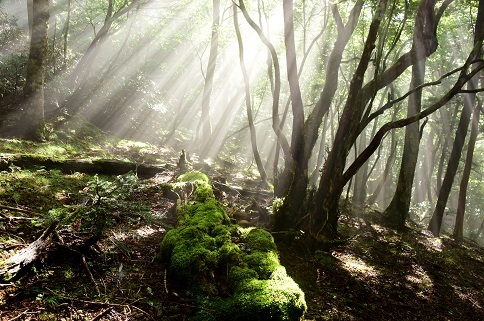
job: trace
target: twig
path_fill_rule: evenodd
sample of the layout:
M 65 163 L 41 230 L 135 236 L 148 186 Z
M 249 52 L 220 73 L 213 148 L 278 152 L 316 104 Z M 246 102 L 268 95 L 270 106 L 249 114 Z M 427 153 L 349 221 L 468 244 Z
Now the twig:
M 27 314 L 28 310 L 27 308 L 26 310 L 25 310 L 21 313 L 15 317 L 10 319 L 7 320 L 9 321 L 13 321 L 18 319 L 24 315 Z
M 97 284 L 92 273 L 91 272 L 85 258 L 84 254 L 76 250 L 64 245 L 67 249 L 77 254 L 81 257 L 82 262 L 89 275 L 91 280 L 93 283 L 95 287 L 99 297 L 101 296 L 101 293 Z
M 94 301 L 80 299 L 73 297 L 62 295 L 46 287 L 45 289 L 46 289 L 53 294 L 65 300 L 74 301 L 87 304 L 99 305 L 104 306 L 121 307 L 129 309 L 133 308 L 144 314 L 148 316 L 150 316 L 150 314 L 140 308 L 137 307 L 131 304 L 133 303 L 139 300 L 139 299 L 135 301 L 130 304 L 122 304 L 106 302 Z
M 92 319 L 91 320 L 91 321 L 95 321 L 99 320 L 104 316 L 108 314 L 112 309 L 113 308 L 109 307 L 107 308 L 103 311 L 102 311 Z
M 18 212 L 22 213 L 29 214 L 37 216 L 41 215 L 40 214 L 35 212 L 19 208 L 15 207 L 13 207 L 5 205 L 0 205 L 0 209 L 4 209 Z
M 101 297 L 101 293 L 97 284 L 93 276 L 85 259 L 85 256 L 81 254 L 82 256 L 82 261 L 95 287 L 99 297 L 100 295 Z
M 167 285 L 167 269 L 165 269 L 164 272 L 164 285 L 166 294 L 169 294 L 169 291 Z

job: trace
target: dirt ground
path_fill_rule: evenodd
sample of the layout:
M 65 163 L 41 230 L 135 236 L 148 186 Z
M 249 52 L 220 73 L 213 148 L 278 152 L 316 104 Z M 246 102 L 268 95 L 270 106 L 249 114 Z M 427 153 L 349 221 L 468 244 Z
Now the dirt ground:
M 347 211 L 341 218 L 341 239 L 331 243 L 315 252 L 310 252 L 299 239 L 281 240 L 276 237 L 281 262 L 305 293 L 308 309 L 304 320 L 484 320 L 484 249 L 470 242 L 458 242 L 446 236 L 433 238 L 423 230 L 414 227 L 400 233 L 381 224 L 378 213 L 363 209 Z M 160 184 L 170 179 L 170 173 L 145 181 L 146 188 L 132 196 L 150 203 L 152 220 L 122 215 L 117 225 L 106 232 L 101 240 L 84 256 L 74 252 L 60 251 L 36 265 L 32 272 L 13 284 L 0 284 L 0 317 L 2 321 L 31 320 L 188 320 L 195 310 L 206 308 L 196 305 L 169 275 L 167 265 L 156 258 L 159 245 L 167 231 L 176 225 L 176 202 L 165 197 Z M 227 193 L 215 186 L 221 201 L 233 217 L 253 205 L 254 197 Z M 258 224 L 256 215 L 250 212 L 243 218 L 244 224 Z M 268 206 L 272 200 L 262 197 L 256 200 L 261 207 Z M 62 236 L 62 230 L 56 234 Z

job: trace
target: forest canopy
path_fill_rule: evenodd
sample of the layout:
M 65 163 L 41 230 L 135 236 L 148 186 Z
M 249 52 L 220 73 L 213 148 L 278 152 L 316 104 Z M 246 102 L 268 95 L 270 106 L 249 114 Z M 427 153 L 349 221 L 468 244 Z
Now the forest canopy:
M 274 230 L 302 230 L 312 245 L 338 236 L 338 223 L 343 205 L 370 206 L 379 210 L 390 224 L 401 229 L 409 221 L 426 226 L 436 237 L 444 229 L 458 238 L 465 236 L 482 244 L 484 237 L 484 197 L 482 164 L 484 160 L 483 127 L 479 119 L 482 106 L 484 13 L 483 2 L 474 0 L 371 1 L 253 0 L 227 1 L 221 0 L 205 1 L 111 0 L 101 1 L 53 0 L 7 0 L 0 3 L 0 128 L 3 136 L 42 141 L 50 139 L 67 118 L 79 115 L 98 128 L 117 137 L 170 146 L 205 161 L 222 160 L 247 166 L 265 188 L 272 188 L 278 204 L 274 211 Z

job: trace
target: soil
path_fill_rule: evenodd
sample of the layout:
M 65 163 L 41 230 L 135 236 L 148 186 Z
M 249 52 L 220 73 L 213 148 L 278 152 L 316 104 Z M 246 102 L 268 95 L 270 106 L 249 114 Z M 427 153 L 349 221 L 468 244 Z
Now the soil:
M 299 238 L 277 240 L 281 262 L 305 293 L 308 309 L 304 320 L 484 320 L 484 249 L 469 241 L 457 241 L 445 235 L 440 238 L 434 238 L 424 230 L 414 226 L 402 231 L 396 231 L 382 224 L 379 213 L 365 208 L 346 210 L 340 221 L 341 239 L 326 244 L 318 250 L 310 251 Z M 159 245 L 167 231 L 176 225 L 176 201 L 166 197 L 159 185 L 171 179 L 173 172 L 143 180 L 145 188 L 133 195 L 134 199 L 143 200 L 150 204 L 152 216 L 150 220 L 125 214 L 120 217 L 118 224 L 105 232 L 99 242 L 84 255 L 68 250 L 60 250 L 36 265 L 33 271 L 14 283 L 0 285 L 0 319 L 6 320 L 188 320 L 192 312 L 205 307 L 197 306 L 169 275 L 167 265 L 156 258 Z M 266 208 L 271 202 L 271 198 L 245 196 L 220 187 L 232 184 L 243 185 L 236 177 L 227 177 L 222 181 L 212 176 L 217 194 L 230 215 L 245 223 L 270 227 L 253 208 Z M 56 233 L 62 237 L 63 230 Z

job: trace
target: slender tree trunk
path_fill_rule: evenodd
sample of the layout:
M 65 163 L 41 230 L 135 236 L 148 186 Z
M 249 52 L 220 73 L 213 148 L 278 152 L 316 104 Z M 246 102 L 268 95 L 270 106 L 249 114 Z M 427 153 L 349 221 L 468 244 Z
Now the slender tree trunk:
M 464 216 L 465 212 L 466 202 L 467 189 L 470 176 L 474 151 L 478 133 L 479 129 L 478 128 L 480 115 L 480 111 L 482 107 L 482 104 L 479 104 L 474 110 L 470 137 L 467 150 L 466 159 L 459 190 L 458 205 L 456 219 L 453 234 L 454 237 L 458 239 L 463 239 L 464 223 Z
M 326 73 L 326 82 L 314 109 L 307 119 L 304 123 L 303 128 L 298 135 L 303 135 L 295 138 L 300 139 L 301 143 L 296 145 L 291 145 L 291 157 L 294 162 L 286 163 L 284 175 L 287 176 L 284 180 L 289 183 L 286 190 L 282 191 L 285 196 L 283 205 L 276 214 L 275 223 L 276 229 L 281 230 L 295 227 L 294 224 L 305 211 L 305 204 L 308 182 L 309 182 L 307 170 L 312 151 L 317 140 L 321 123 L 330 106 L 337 89 L 339 68 L 344 50 L 355 28 L 364 2 L 360 0 L 355 5 L 350 14 L 350 17 L 346 25 L 343 24 L 336 5 L 332 5 L 332 11 L 338 26 L 338 36 L 328 61 Z M 294 103 L 299 104 L 298 97 L 297 88 L 291 88 L 291 99 L 294 107 Z M 293 10 L 288 1 L 285 1 L 285 20 L 290 24 L 288 10 Z M 300 119 L 302 112 L 295 116 L 297 118 L 296 127 L 301 128 Z M 288 72 L 295 67 L 291 67 L 291 56 L 289 53 L 288 58 Z M 286 30 L 286 41 L 290 40 L 287 36 Z M 291 29 L 287 25 L 285 29 Z M 292 80 L 293 87 L 296 87 Z M 293 144 L 297 141 L 293 139 Z
M 476 95 L 473 93 L 464 94 L 464 106 L 460 118 L 452 150 L 442 185 L 439 194 L 436 206 L 429 224 L 428 229 L 432 232 L 434 236 L 439 236 L 444 212 L 453 183 L 454 178 L 456 174 L 464 145 L 472 111 L 474 108 Z M 482 39 L 484 36 L 484 1 L 480 1 L 479 4 L 475 28 L 474 44 L 482 43 Z M 477 88 L 479 74 L 476 74 L 468 83 L 468 89 L 471 90 Z M 475 58 L 482 57 L 482 47 L 480 51 Z M 477 62 L 474 66 L 478 66 Z
M 63 41 L 64 39 L 63 48 L 63 52 L 64 64 L 66 64 L 67 60 L 68 39 L 70 23 L 71 7 L 71 0 L 67 0 L 67 15 L 63 30 Z
M 287 73 L 290 91 L 290 98 L 292 106 L 293 122 L 291 145 L 292 167 L 288 172 L 287 167 L 285 173 L 290 183 L 290 186 L 286 197 L 291 201 L 284 201 L 283 205 L 275 214 L 275 218 L 274 225 L 276 230 L 285 230 L 294 227 L 299 214 L 305 212 L 304 208 L 306 197 L 307 186 L 309 181 L 308 174 L 308 165 L 309 159 L 306 154 L 303 141 L 304 128 L 304 113 L 297 68 L 295 43 L 294 36 L 293 0 L 283 0 L 284 22 L 284 32 L 285 36 Z
M 367 184 L 368 166 L 368 162 L 367 161 L 359 170 L 355 176 L 354 181 L 353 202 L 354 205 L 362 206 L 364 204 L 367 194 Z M 360 135 L 359 140 L 359 145 L 358 150 L 363 150 L 366 146 L 367 142 L 366 141 L 366 130 L 364 129 Z
M 237 6 L 233 3 L 233 13 L 234 25 L 236 33 L 239 48 L 239 52 L 240 66 L 243 76 L 245 88 L 245 94 L 246 108 L 250 132 L 252 150 L 257 167 L 264 185 L 267 185 L 267 175 L 265 170 L 258 150 L 256 132 L 253 120 L 252 110 L 251 105 L 250 88 L 249 79 L 246 68 L 244 58 L 244 50 L 241 33 L 240 33 L 237 10 Z
M 419 124 L 416 122 L 406 126 L 405 131 L 404 148 L 396 191 L 392 200 L 384 213 L 390 222 L 398 228 L 404 227 L 409 210 L 411 201 L 412 189 L 418 159 L 420 138 L 419 135 Z M 413 45 L 416 52 L 425 52 L 426 40 L 425 30 L 429 29 L 429 23 L 433 30 L 434 23 L 433 19 L 428 19 L 433 16 L 435 4 L 435 0 L 426 0 L 421 2 L 418 11 L 414 30 Z M 411 89 L 418 87 L 424 83 L 425 69 L 425 58 L 413 64 L 412 71 L 412 79 L 410 85 Z M 408 97 L 408 104 L 407 117 L 421 112 L 421 104 L 422 90 L 420 89 Z
M 70 88 L 76 91 L 64 102 L 65 108 L 72 114 L 77 113 L 86 99 L 87 92 L 92 88 L 91 84 L 86 80 L 102 45 L 107 39 L 112 25 L 117 19 L 126 14 L 133 9 L 139 4 L 139 0 L 133 0 L 117 11 L 113 13 L 114 9 L 114 0 L 109 0 L 108 7 L 103 26 L 101 28 L 95 36 L 74 70 L 70 75 L 69 84 Z
M 219 23 L 220 25 L 220 0 L 213 0 L 213 15 L 209 58 L 202 97 L 201 117 L 199 126 L 202 126 L 202 136 L 198 139 L 204 147 L 201 153 L 202 157 L 207 157 L 206 152 L 208 149 L 208 144 L 210 144 L 212 133 L 210 110 L 210 104 L 213 88 L 214 77 L 218 53 Z
M 25 97 L 23 105 L 24 109 L 18 124 L 20 135 L 24 138 L 37 141 L 43 141 L 45 137 L 44 104 L 44 87 L 46 68 L 48 41 L 48 30 L 50 14 L 49 9 L 49 0 L 33 0 L 32 33 L 30 44 L 29 60 L 27 66 L 27 70 L 26 83 L 24 89 L 24 93 Z

